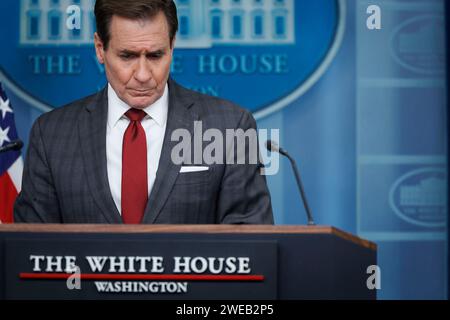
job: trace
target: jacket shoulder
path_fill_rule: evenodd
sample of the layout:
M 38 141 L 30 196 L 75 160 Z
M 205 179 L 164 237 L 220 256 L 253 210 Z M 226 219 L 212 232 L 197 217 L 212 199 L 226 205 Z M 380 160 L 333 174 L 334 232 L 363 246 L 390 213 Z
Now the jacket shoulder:
M 97 101 L 100 97 L 102 95 L 102 91 L 99 92 L 69 103 L 61 107 L 56 108 L 53 110 L 43 114 L 35 121 L 35 124 L 39 124 L 42 130 L 51 130 L 55 129 L 59 127 L 63 127 L 67 128 L 75 124 L 80 114 L 84 111 L 87 106 L 91 105 Z

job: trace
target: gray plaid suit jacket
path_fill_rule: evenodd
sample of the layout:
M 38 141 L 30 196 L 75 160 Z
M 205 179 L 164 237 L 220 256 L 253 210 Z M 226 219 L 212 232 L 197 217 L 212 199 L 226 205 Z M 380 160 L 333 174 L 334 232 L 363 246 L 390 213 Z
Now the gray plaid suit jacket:
M 107 95 L 107 86 L 103 91 L 43 115 L 36 120 L 31 131 L 23 176 L 22 188 L 14 207 L 15 222 L 51 223 L 122 223 L 121 216 L 113 201 L 108 180 L 106 159 Z M 260 165 L 212 164 L 209 171 L 180 173 L 181 166 L 171 162 L 171 149 L 180 142 L 171 140 L 171 133 L 178 128 L 185 128 L 194 136 L 194 121 L 202 121 L 203 131 L 215 127 L 225 134 L 225 129 L 243 129 L 256 128 L 256 124 L 250 113 L 226 101 L 187 90 L 169 79 L 169 109 L 165 137 L 155 183 L 149 198 L 142 223 L 179 224 L 273 224 L 273 218 L 270 197 L 264 176 L 260 174 Z

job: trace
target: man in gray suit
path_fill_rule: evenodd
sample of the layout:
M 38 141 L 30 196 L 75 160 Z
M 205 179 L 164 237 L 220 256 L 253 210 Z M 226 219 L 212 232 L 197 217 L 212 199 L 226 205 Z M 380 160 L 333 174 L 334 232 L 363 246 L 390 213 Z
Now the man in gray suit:
M 171 139 L 172 133 L 179 128 L 194 135 L 196 121 L 201 121 L 203 130 L 214 128 L 223 133 L 228 129 L 256 129 L 256 124 L 250 113 L 229 102 L 185 89 L 170 79 L 169 75 L 178 24 L 175 4 L 170 0 L 97 0 L 95 10 L 97 29 L 95 36 L 95 46 L 98 59 L 104 66 L 109 84 L 103 91 L 43 115 L 33 124 L 23 177 L 22 190 L 15 204 L 14 214 L 16 222 L 65 223 L 133 223 L 198 224 L 273 224 L 273 218 L 270 198 L 265 179 L 258 164 L 216 163 L 208 165 L 187 166 L 173 161 L 172 152 L 177 143 Z

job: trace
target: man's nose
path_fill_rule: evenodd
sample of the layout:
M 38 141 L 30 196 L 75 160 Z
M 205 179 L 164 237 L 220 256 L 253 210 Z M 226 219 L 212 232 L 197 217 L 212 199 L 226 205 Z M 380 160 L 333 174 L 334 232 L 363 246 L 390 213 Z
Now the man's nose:
M 145 56 L 141 56 L 143 57 L 140 57 L 134 74 L 135 79 L 142 83 L 149 81 L 152 77 L 151 67 L 149 63 L 149 62 Z

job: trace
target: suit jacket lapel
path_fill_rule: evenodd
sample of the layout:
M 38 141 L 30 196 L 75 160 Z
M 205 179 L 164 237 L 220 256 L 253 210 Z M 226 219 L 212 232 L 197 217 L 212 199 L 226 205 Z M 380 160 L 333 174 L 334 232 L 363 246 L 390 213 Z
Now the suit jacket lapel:
M 108 106 L 107 91 L 107 87 L 103 91 L 99 92 L 90 104 L 86 106 L 86 110 L 82 114 L 78 125 L 80 140 L 82 143 L 81 154 L 82 152 L 87 181 L 97 205 L 101 208 L 101 212 L 109 223 L 122 223 L 122 219 L 116 207 L 112 197 L 108 180 L 107 169 L 106 144 L 106 133 Z
M 169 78 L 169 105 L 167 122 L 163 145 L 155 182 L 147 204 L 143 220 L 143 223 L 154 223 L 166 202 L 175 182 L 180 170 L 181 165 L 175 165 L 171 158 L 172 149 L 180 142 L 176 141 L 171 141 L 172 132 L 177 129 L 183 128 L 188 130 L 193 137 L 194 121 L 198 120 L 198 116 L 189 109 L 193 105 L 193 101 L 188 94 L 185 93 L 183 88 L 179 86 Z

